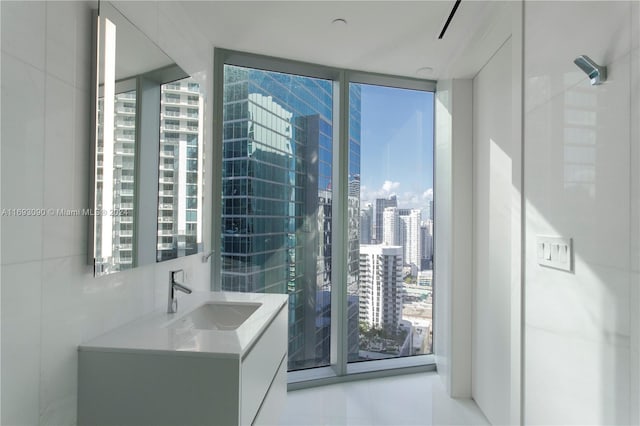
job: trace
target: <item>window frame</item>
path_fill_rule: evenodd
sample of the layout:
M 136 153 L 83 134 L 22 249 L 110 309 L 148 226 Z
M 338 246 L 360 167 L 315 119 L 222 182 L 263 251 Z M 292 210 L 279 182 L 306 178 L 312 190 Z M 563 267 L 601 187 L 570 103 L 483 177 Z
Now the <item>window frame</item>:
M 221 240 L 222 196 L 222 167 L 215 166 L 223 163 L 223 141 L 224 65 L 231 65 L 329 80 L 333 81 L 333 146 L 332 171 L 333 192 L 332 239 L 332 266 L 330 366 L 313 368 L 288 372 L 288 386 L 290 390 L 365 378 L 381 377 L 412 372 L 435 370 L 435 358 L 433 354 L 348 363 L 347 283 L 348 271 L 348 184 L 349 150 L 349 83 L 356 83 L 432 92 L 436 92 L 436 81 L 353 70 L 219 48 L 214 48 L 213 83 L 214 96 L 213 101 L 213 173 L 211 185 L 212 191 L 212 243 L 218 245 Z M 211 291 L 221 291 L 222 256 L 212 256 L 211 269 Z M 432 282 L 436 282 L 434 269 Z

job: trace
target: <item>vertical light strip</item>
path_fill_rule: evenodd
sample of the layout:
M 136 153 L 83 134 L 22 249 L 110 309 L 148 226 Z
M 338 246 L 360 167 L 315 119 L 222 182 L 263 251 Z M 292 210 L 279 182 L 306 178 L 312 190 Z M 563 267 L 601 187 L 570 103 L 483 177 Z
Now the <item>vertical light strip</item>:
M 331 318 L 331 365 L 337 376 L 347 375 L 348 349 L 348 323 L 347 319 L 348 285 L 348 198 L 349 120 L 349 82 L 347 72 L 341 70 L 339 80 L 334 83 L 333 133 L 332 202 L 332 222 L 331 261 L 332 265 Z
M 90 199 L 93 203 L 91 207 L 96 211 L 98 204 L 97 198 L 98 194 L 97 188 L 98 186 L 98 158 L 100 131 L 99 115 L 100 85 L 100 72 L 101 50 L 100 48 L 102 40 L 101 31 L 101 18 L 98 12 L 94 11 L 93 15 L 94 21 L 94 27 L 92 33 L 92 45 L 94 50 L 92 52 L 92 75 L 91 98 L 93 101 L 91 115 L 91 130 L 93 138 L 90 148 L 91 152 L 93 171 L 93 178 L 90 196 Z M 99 220 L 94 213 L 91 218 L 91 225 L 89 228 L 88 249 L 88 264 L 94 266 L 94 276 L 97 276 L 100 271 L 96 270 L 96 259 L 99 250 L 98 241 L 100 237 L 97 233 Z
M 109 20 L 104 18 L 104 76 L 103 87 L 104 91 L 103 102 L 103 179 L 102 208 L 106 213 L 102 218 L 102 258 L 108 258 L 112 257 L 113 245 L 112 237 L 113 223 L 112 217 L 114 191 L 113 182 L 114 152 L 115 88 L 116 32 L 116 26 Z

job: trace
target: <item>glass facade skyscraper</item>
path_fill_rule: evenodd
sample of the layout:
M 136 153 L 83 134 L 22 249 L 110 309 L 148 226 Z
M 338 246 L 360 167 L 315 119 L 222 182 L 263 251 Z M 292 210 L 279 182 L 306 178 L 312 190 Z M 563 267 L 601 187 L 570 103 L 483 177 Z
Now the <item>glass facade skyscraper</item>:
M 234 66 L 224 65 L 224 82 L 222 193 L 222 289 L 228 291 L 289 293 L 289 370 L 327 365 L 330 361 L 331 277 L 332 163 L 333 139 L 333 81 Z M 349 198 L 359 201 L 359 162 L 349 171 L 351 176 Z M 358 314 L 357 297 L 350 297 L 349 310 L 357 331 Z M 359 205 L 349 206 L 354 220 L 359 221 Z M 357 332 L 350 340 L 350 351 L 354 350 L 357 357 Z M 352 146 L 360 144 L 359 130 L 349 139 Z M 350 114 L 359 120 L 360 109 L 354 107 Z M 352 238 L 357 251 L 358 235 L 354 234 Z

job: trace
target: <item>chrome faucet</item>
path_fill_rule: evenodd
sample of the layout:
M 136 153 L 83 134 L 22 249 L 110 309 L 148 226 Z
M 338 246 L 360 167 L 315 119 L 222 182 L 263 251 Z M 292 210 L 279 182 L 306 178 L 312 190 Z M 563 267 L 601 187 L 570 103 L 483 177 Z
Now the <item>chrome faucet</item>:
M 175 294 L 175 290 L 181 291 L 187 294 L 191 294 L 192 290 L 183 284 L 176 281 L 177 274 L 181 274 L 182 276 L 181 280 L 184 280 L 184 271 L 181 269 L 178 270 L 170 271 L 170 282 L 169 289 L 168 306 L 167 313 L 177 313 L 178 303 L 177 298 Z
M 211 250 L 205 254 L 203 254 L 202 258 L 202 262 L 205 263 L 209 260 L 208 259 L 216 252 L 213 250 Z

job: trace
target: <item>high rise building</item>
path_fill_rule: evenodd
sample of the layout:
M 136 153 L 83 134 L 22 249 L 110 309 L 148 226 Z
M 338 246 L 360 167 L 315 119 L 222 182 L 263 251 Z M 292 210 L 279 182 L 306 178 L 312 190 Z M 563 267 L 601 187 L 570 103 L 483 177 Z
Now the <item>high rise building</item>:
M 367 206 L 360 211 L 360 244 L 372 244 L 372 236 L 373 214 L 373 207 L 371 204 L 367 204 Z
M 95 230 L 96 248 L 94 269 L 98 275 L 133 268 L 133 259 L 134 219 L 133 210 L 135 194 L 136 135 L 135 126 L 137 106 L 136 90 L 116 94 L 113 107 L 114 122 L 113 132 L 106 132 L 113 142 L 105 147 L 104 139 L 105 135 L 103 117 L 105 105 L 102 97 L 98 103 L 98 139 L 96 157 L 96 208 L 100 210 L 119 210 L 121 215 L 95 215 Z
M 420 227 L 421 255 L 421 270 L 425 270 L 432 269 L 433 251 L 433 222 L 430 220 L 422 223 Z
M 420 231 L 421 217 L 421 211 L 418 209 L 399 209 L 399 213 L 405 213 L 398 215 L 400 227 L 401 243 L 404 250 L 404 260 L 405 264 L 412 265 L 417 268 L 421 268 L 421 235 Z
M 226 65 L 224 69 L 223 143 L 222 290 L 234 291 L 285 293 L 290 294 L 289 313 L 289 370 L 329 364 L 331 267 L 332 171 L 332 81 Z M 349 221 L 359 222 L 359 161 L 349 169 Z M 358 263 L 358 225 L 349 237 L 350 271 L 351 280 L 357 285 Z M 359 308 L 357 297 L 349 297 L 349 321 L 357 321 Z M 357 357 L 357 326 L 349 340 L 349 353 Z M 351 115 L 360 118 L 359 102 L 352 106 Z M 359 146 L 359 139 L 352 137 L 349 144 Z M 349 294 L 357 294 L 357 287 L 348 289 Z M 358 98 L 359 92 L 352 91 L 352 98 Z
M 360 152 L 361 130 L 361 84 L 349 84 L 349 151 L 348 172 L 349 176 L 348 209 L 347 217 L 348 221 L 347 285 L 347 338 L 348 346 L 347 350 L 349 362 L 359 359 L 359 346 L 360 340 L 358 322 L 359 324 L 359 307 L 360 237 L 359 233 L 360 207 L 360 179 L 361 175 Z
M 384 231 L 383 230 L 384 227 L 383 222 L 384 209 L 388 207 L 397 207 L 397 197 L 393 195 L 387 198 L 376 199 L 375 203 L 375 221 L 373 229 L 373 234 L 372 239 L 377 243 L 381 243 L 383 240 Z
M 383 229 L 382 240 L 382 244 L 393 246 L 397 245 L 402 246 L 401 229 L 399 225 L 399 221 L 398 210 L 396 207 L 388 207 L 384 209 L 383 216 L 383 224 L 382 231 Z
M 203 137 L 203 130 L 201 113 L 204 109 L 199 84 L 190 78 L 161 85 L 160 145 L 159 178 L 157 260 L 161 261 L 197 253 L 202 250 L 202 223 Z
M 382 328 L 391 332 L 396 332 L 402 318 L 402 305 L 403 293 L 402 270 L 403 261 L 402 256 L 402 247 L 398 246 L 376 245 L 360 245 L 360 321 L 366 323 L 369 327 Z

